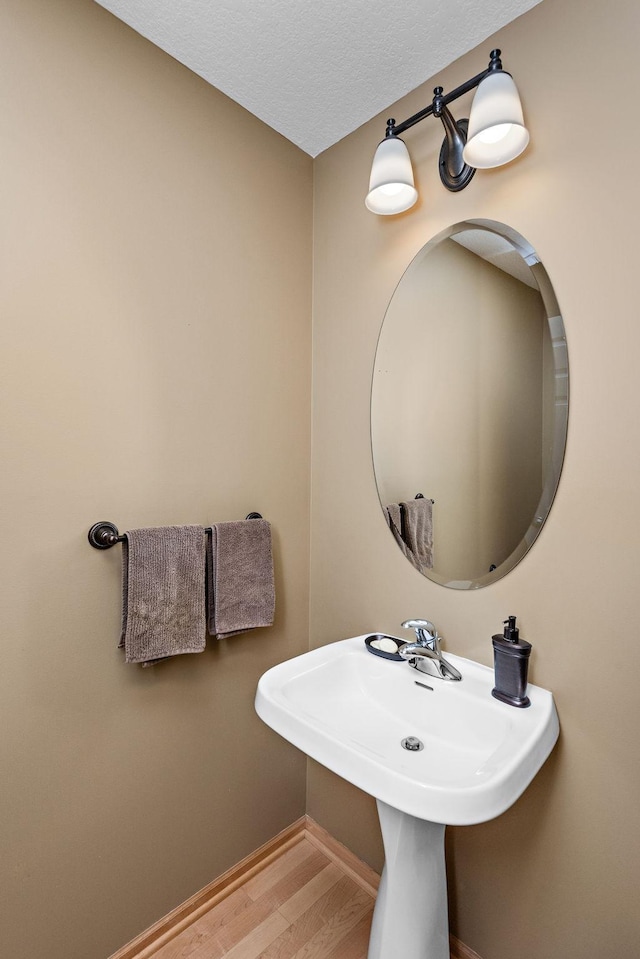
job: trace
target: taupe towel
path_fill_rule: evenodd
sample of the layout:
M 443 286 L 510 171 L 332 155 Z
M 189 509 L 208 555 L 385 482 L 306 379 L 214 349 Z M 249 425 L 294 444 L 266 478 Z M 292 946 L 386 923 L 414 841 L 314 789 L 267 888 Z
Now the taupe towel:
M 175 526 L 171 527 L 128 530 L 123 546 L 123 622 L 120 646 L 125 648 L 125 662 L 151 665 L 161 659 L 181 654 L 203 652 L 206 641 L 205 603 L 205 529 L 200 526 Z
M 433 568 L 433 538 L 432 503 L 430 498 L 421 497 L 400 504 L 402 512 L 402 537 L 412 557 L 415 565 L 420 570 Z
M 221 523 L 213 525 L 207 548 L 207 598 L 208 632 L 222 639 L 259 627 L 273 625 L 275 605 L 275 593 L 270 524 L 266 520 L 253 519 L 242 521 Z

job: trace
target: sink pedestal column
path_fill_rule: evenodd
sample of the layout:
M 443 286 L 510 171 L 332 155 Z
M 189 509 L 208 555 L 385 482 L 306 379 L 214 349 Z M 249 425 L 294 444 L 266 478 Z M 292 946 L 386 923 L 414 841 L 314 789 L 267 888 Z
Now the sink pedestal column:
M 385 852 L 385 861 L 373 917 L 368 959 L 450 959 L 447 895 L 444 848 L 445 825 L 414 818 L 378 800 L 377 805 Z

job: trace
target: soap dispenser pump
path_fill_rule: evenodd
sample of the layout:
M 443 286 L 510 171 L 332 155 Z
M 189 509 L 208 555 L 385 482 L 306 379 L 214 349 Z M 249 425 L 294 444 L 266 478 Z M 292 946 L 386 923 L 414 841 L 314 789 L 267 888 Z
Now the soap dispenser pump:
M 494 652 L 495 686 L 492 691 L 492 695 L 499 700 L 510 705 L 522 708 L 530 706 L 530 700 L 526 693 L 527 685 L 528 663 L 532 647 L 530 643 L 520 639 L 515 616 L 510 616 L 504 621 L 504 634 L 496 634 L 492 638 Z

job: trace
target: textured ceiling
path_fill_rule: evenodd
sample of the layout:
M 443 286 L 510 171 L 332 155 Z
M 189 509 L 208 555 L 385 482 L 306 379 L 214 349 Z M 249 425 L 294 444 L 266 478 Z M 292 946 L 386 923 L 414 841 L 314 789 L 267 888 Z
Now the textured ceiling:
M 541 0 L 322 0 L 132 0 L 95 0 L 120 19 L 314 157 L 532 7 Z M 477 67 L 478 73 L 488 65 L 488 51 Z

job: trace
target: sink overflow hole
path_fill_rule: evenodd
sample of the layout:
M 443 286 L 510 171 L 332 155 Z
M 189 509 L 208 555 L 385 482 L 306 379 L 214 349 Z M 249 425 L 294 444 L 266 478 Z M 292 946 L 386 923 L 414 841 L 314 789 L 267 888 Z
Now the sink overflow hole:
M 416 686 L 417 685 L 430 691 L 434 691 L 434 688 L 426 684 L 416 680 L 414 682 Z
M 413 736 L 409 736 L 402 740 L 401 744 L 403 748 L 409 751 L 420 751 L 424 749 L 424 744 L 417 737 Z

